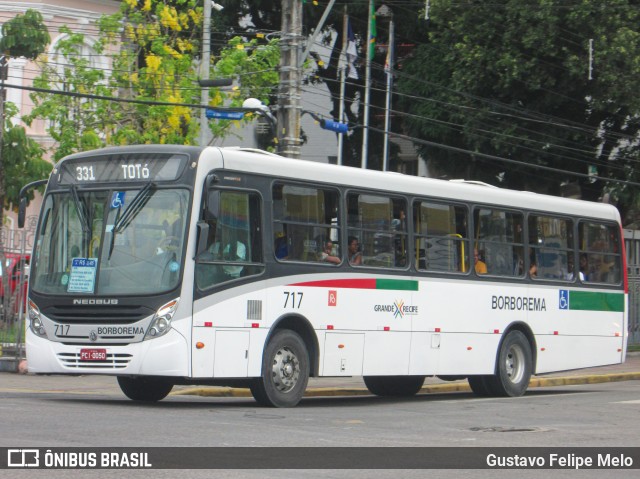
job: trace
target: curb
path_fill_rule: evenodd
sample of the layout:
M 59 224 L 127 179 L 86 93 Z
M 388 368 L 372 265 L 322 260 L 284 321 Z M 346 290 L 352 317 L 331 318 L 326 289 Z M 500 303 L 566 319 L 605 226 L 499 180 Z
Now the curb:
M 640 380 L 640 372 L 630 372 L 628 373 L 621 373 L 598 375 L 540 378 L 532 378 L 529 384 L 529 388 L 590 384 L 636 380 Z M 172 392 L 171 396 L 188 395 L 207 397 L 252 397 L 250 390 L 245 388 L 236 388 L 212 386 L 208 387 L 202 387 L 188 388 Z M 349 396 L 368 396 L 373 395 L 365 388 L 350 388 L 327 387 L 323 388 L 308 388 L 303 397 L 326 397 Z M 471 392 L 467 381 L 457 381 L 450 383 L 423 386 L 418 394 L 432 394 L 458 392 Z

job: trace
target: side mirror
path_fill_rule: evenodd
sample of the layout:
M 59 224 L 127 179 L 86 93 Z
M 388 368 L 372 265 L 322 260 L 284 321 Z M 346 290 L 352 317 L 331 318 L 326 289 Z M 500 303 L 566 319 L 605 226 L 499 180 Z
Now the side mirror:
M 19 196 L 20 200 L 19 204 L 18 221 L 18 227 L 23 229 L 26 217 L 27 195 L 27 192 L 32 189 L 48 184 L 48 179 L 43 179 L 34 181 L 25 185 L 20 189 Z
M 25 197 L 21 197 L 23 198 L 20 198 L 19 206 L 18 219 L 18 227 L 20 228 L 24 228 L 26 216 L 27 198 Z

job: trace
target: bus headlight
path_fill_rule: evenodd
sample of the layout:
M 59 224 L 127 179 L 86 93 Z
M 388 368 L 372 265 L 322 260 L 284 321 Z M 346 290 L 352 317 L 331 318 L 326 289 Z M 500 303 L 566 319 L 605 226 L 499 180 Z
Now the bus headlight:
M 165 334 L 170 330 L 172 318 L 178 306 L 179 298 L 171 301 L 159 308 L 155 315 L 145 336 L 145 340 L 159 337 Z
M 30 322 L 30 327 L 34 334 L 40 337 L 47 338 L 46 331 L 42 322 L 39 309 L 32 300 L 28 300 L 28 314 Z

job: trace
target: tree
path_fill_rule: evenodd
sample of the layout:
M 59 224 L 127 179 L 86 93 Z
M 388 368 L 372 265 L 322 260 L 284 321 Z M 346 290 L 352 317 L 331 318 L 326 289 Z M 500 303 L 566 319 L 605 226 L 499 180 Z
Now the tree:
M 606 191 L 629 204 L 622 188 L 615 183 L 588 178 L 594 167 L 601 178 L 634 179 L 640 100 L 635 93 L 640 85 L 640 33 L 637 28 L 640 13 L 630 0 L 614 0 L 605 4 L 586 1 L 569 4 L 553 0 L 534 2 L 523 0 L 503 0 L 499 2 L 463 4 L 446 0 L 431 1 L 430 20 L 421 44 L 404 64 L 397 90 L 405 97 L 400 107 L 409 114 L 404 121 L 411 135 L 446 147 L 422 146 L 421 153 L 448 176 L 481 180 L 514 188 L 559 194 L 561 185 L 578 182 L 584 198 L 597 201 Z M 536 169 L 489 159 L 485 155 L 516 160 L 547 169 Z M 448 146 L 460 148 L 470 153 L 448 150 Z M 590 64 L 590 43 L 593 60 Z
M 50 39 L 41 14 L 33 10 L 28 10 L 22 15 L 18 15 L 2 25 L 2 38 L 0 38 L 0 190 L 0 226 L 3 226 L 3 212 L 7 202 L 17 204 L 17 193 L 15 185 L 45 177 L 48 170 L 42 164 L 42 151 L 34 142 L 27 138 L 24 128 L 5 122 L 6 111 L 10 112 L 9 119 L 17 112 L 4 102 L 5 91 L 3 83 L 6 79 L 9 59 L 21 57 L 33 60 L 43 52 Z M 14 308 L 7 307 L 11 296 L 10 281 L 4 281 L 3 308 L 6 313 Z M 4 241 L 0 246 L 0 276 L 7 277 L 4 267 L 6 263 L 5 258 Z M 5 124 L 10 127 L 5 133 Z
M 100 18 L 100 38 L 92 47 L 95 53 L 111 60 L 110 70 L 95 68 L 80 51 L 87 41 L 84 36 L 63 27 L 64 39 L 56 44 L 57 51 L 65 66 L 62 70 L 56 62 L 43 61 L 40 66 L 42 73 L 36 80 L 36 86 L 57 92 L 39 92 L 31 95 L 36 106 L 26 121 L 42 118 L 49 120 L 49 133 L 57 142 L 53 155 L 56 160 L 70 153 L 111 145 L 157 143 L 194 144 L 198 136 L 200 110 L 188 105 L 199 105 L 201 90 L 197 82 L 199 74 L 199 42 L 202 20 L 202 2 L 197 0 L 173 2 L 150 0 L 143 2 L 129 0 L 122 3 L 119 13 Z M 220 75 L 240 75 L 253 69 L 257 72 L 243 79 L 241 91 L 226 93 L 214 88 L 211 95 L 211 106 L 238 107 L 241 103 L 240 95 L 256 96 L 265 101 L 269 100 L 266 92 L 278 81 L 272 70 L 278 59 L 277 41 L 262 42 L 259 46 L 257 40 L 246 42 L 238 38 L 221 51 L 214 72 Z M 210 122 L 216 136 L 225 136 L 229 127 L 229 122 Z

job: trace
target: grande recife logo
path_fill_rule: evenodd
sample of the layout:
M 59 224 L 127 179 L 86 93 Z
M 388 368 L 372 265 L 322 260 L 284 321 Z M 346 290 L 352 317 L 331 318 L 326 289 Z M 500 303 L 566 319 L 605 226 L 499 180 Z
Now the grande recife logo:
M 414 305 L 406 305 L 403 299 L 399 300 L 395 300 L 393 304 L 378 304 L 374 305 L 374 312 L 381 313 L 387 313 L 393 315 L 394 319 L 401 319 L 406 316 L 417 315 L 418 313 L 418 306 Z

